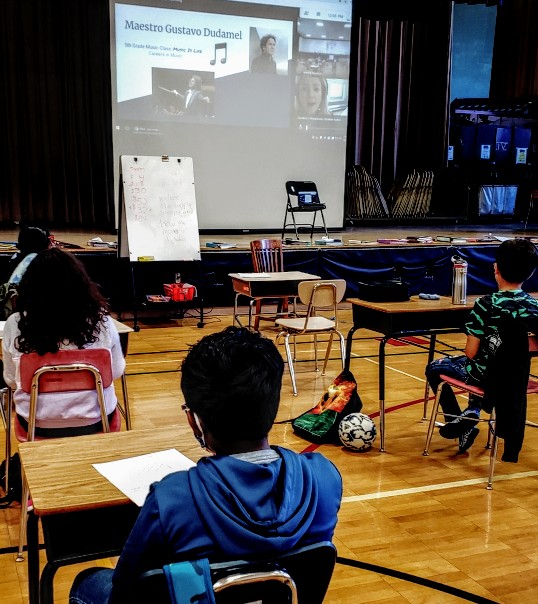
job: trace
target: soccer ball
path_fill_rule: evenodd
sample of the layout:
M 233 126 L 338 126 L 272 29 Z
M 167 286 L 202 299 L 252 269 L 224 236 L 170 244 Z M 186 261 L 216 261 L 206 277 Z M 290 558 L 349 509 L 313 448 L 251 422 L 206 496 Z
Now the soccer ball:
M 377 432 L 376 427 L 373 421 L 369 416 L 362 413 L 351 413 L 343 418 L 339 425 L 338 433 L 340 440 L 345 447 L 358 451 L 365 451 L 371 447 L 376 438 Z

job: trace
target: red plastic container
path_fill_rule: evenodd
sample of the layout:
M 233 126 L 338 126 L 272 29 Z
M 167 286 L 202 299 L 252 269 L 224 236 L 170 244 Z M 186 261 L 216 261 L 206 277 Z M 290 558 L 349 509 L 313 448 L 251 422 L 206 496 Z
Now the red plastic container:
M 170 296 L 171 300 L 175 302 L 188 301 L 192 301 L 196 294 L 196 288 L 192 285 L 180 283 L 178 284 L 172 283 L 174 284 L 163 284 L 164 289 L 164 293 L 166 296 Z

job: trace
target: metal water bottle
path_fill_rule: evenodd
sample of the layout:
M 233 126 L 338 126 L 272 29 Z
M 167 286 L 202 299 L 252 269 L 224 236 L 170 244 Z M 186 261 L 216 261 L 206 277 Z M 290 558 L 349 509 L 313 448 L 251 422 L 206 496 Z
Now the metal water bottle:
M 452 300 L 453 304 L 461 305 L 466 304 L 467 294 L 467 271 L 468 263 L 459 256 L 452 256 L 453 268 Z

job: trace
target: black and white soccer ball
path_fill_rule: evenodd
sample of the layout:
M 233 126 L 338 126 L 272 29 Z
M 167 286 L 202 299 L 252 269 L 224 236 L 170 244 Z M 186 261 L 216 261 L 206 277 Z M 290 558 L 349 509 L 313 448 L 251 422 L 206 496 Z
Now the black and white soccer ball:
M 376 426 L 372 419 L 367 415 L 362 413 L 351 413 L 343 418 L 340 423 L 338 432 L 340 440 L 345 447 L 358 451 L 364 451 L 369 449 L 372 445 L 376 438 L 377 432 Z

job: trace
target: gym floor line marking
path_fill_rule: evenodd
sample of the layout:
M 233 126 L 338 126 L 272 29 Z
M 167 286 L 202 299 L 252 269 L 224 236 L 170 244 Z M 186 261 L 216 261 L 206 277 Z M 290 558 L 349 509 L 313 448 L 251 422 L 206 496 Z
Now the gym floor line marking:
M 385 364 L 385 370 L 389 369 L 394 372 L 401 374 L 425 384 L 426 380 L 417 376 L 412 375 Z M 454 393 L 458 396 L 460 396 L 466 399 L 467 397 L 464 391 L 461 391 Z M 363 359 L 374 364 L 378 365 L 380 364 L 372 359 L 366 358 Z M 431 396 L 429 400 L 435 399 L 435 396 Z M 390 411 L 390 409 L 386 409 L 386 413 Z M 414 401 L 413 404 L 417 402 L 422 402 L 420 401 Z
M 385 370 L 389 369 L 390 370 L 406 376 L 419 381 L 423 383 L 425 382 L 425 379 L 410 374 L 392 367 L 388 365 L 385 365 Z M 379 362 L 375 361 L 376 360 L 366 358 L 365 360 L 372 363 L 379 366 Z
M 342 497 L 342 503 L 347 503 L 372 500 L 432 491 L 469 486 L 487 483 L 487 478 L 479 478 L 475 479 L 471 479 L 438 484 L 436 485 L 427 485 L 420 487 L 406 488 L 397 490 L 365 494 L 361 495 Z M 538 471 L 530 471 L 504 475 L 497 475 L 494 479 L 494 483 L 504 480 L 510 480 L 538 476 Z
M 168 360 L 147 361 L 129 362 L 128 366 L 130 368 L 135 365 L 139 366 L 144 365 L 158 364 L 171 363 L 179 363 L 178 359 L 166 359 Z

